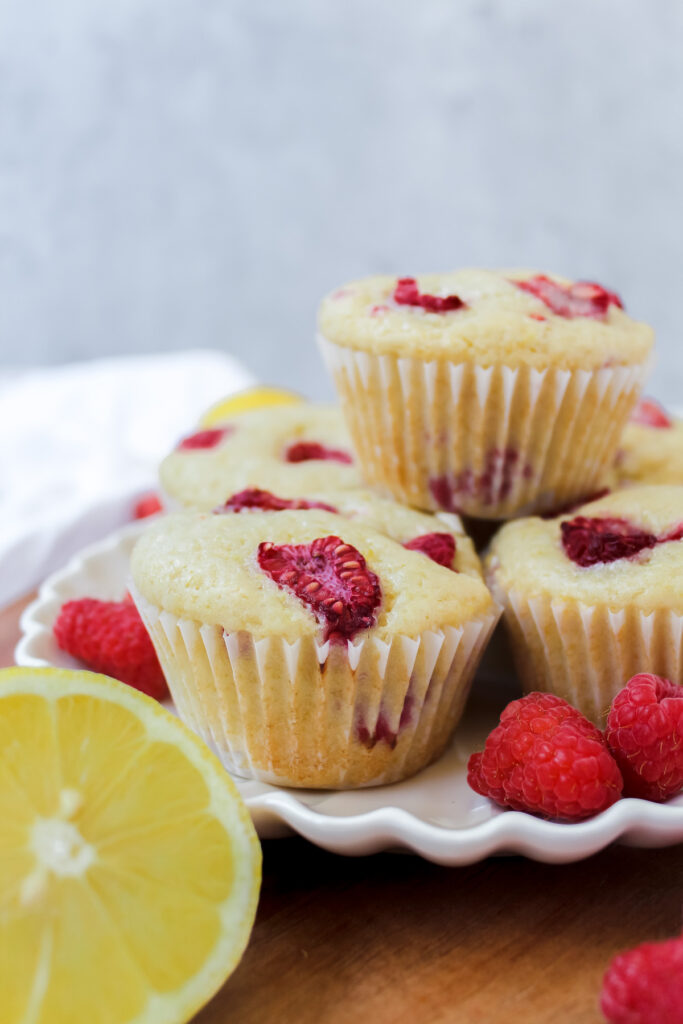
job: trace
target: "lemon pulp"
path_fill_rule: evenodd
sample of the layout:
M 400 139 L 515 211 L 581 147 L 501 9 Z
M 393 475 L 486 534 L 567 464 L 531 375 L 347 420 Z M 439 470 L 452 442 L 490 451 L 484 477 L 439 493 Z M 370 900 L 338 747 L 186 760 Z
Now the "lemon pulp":
M 108 678 L 89 673 L 52 670 L 12 669 L 0 672 L 0 994 L 2 1024 L 172 1024 L 186 1020 L 214 993 L 237 963 L 245 947 L 254 918 L 260 875 L 260 849 L 249 816 L 228 775 L 209 751 L 184 726 L 153 701 Z

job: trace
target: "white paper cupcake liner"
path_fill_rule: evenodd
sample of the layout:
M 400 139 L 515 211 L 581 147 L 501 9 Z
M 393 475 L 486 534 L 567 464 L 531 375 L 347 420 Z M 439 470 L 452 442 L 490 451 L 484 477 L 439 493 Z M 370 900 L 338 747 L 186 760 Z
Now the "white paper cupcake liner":
M 448 627 L 413 638 L 400 635 L 388 643 L 373 637 L 339 646 L 317 643 L 311 636 L 291 643 L 277 637 L 256 638 L 248 632 L 226 633 L 222 627 L 181 619 L 152 605 L 133 587 L 129 588 L 156 648 L 180 717 L 215 749 L 229 772 L 277 785 L 318 788 L 346 788 L 385 784 L 411 775 L 440 755 L 462 713 L 476 667 L 501 612 L 496 610 L 459 628 Z
M 497 365 L 486 368 L 464 363 L 380 355 L 337 345 L 318 335 L 319 346 L 333 377 L 364 475 L 368 482 L 405 503 L 432 510 L 445 509 L 481 518 L 496 519 L 558 508 L 598 490 L 616 451 L 621 432 L 639 396 L 647 370 L 646 365 L 604 367 L 593 371 L 521 368 Z
M 493 582 L 494 595 L 504 604 L 504 621 L 509 633 L 517 672 L 525 692 L 537 690 L 552 692 L 566 699 L 602 728 L 613 699 L 632 676 L 640 672 L 651 672 L 679 683 L 683 682 L 683 616 L 667 609 L 645 612 L 635 608 L 611 609 L 603 605 L 592 606 L 577 601 L 525 596 L 514 589 L 503 595 Z

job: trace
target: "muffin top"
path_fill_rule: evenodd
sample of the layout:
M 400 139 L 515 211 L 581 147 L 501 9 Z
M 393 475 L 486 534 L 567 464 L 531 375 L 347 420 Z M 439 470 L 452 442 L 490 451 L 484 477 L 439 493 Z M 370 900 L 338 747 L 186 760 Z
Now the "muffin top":
M 144 598 L 178 617 L 221 626 L 228 632 L 246 630 L 258 636 L 277 635 L 291 642 L 308 634 L 323 642 L 358 641 L 371 633 L 386 641 L 398 633 L 413 637 L 424 631 L 463 625 L 469 620 L 495 613 L 495 604 L 476 570 L 476 554 L 462 541 L 467 571 L 455 571 L 369 526 L 365 521 L 314 508 L 272 512 L 256 509 L 238 514 L 182 513 L 165 517 L 150 525 L 134 548 L 131 565 L 133 581 Z
M 448 568 L 482 578 L 481 565 L 473 542 L 466 533 L 460 517 L 451 513 L 432 514 L 416 510 L 389 499 L 385 499 L 366 489 L 316 491 L 303 496 L 287 498 L 262 489 L 249 488 L 230 497 L 224 505 L 214 509 L 214 513 L 249 513 L 256 510 L 263 511 L 299 510 L 317 508 L 336 513 L 350 519 L 359 520 L 412 550 L 418 550 L 434 561 Z
M 374 277 L 352 282 L 334 291 L 321 302 L 318 327 L 322 336 L 342 346 L 383 354 L 474 363 L 485 366 L 501 363 L 512 367 L 525 366 L 544 368 L 550 364 L 567 369 L 589 369 L 642 363 L 653 345 L 653 329 L 627 316 L 617 295 L 592 282 L 572 282 L 558 276 L 523 270 L 497 271 L 469 269 L 449 273 L 421 275 L 417 278 Z
M 613 493 L 554 519 L 527 518 L 508 523 L 494 538 L 486 564 L 486 576 L 493 589 L 514 590 L 526 595 L 576 600 L 589 604 L 605 604 L 616 609 L 632 606 L 645 611 L 664 608 L 683 613 L 683 486 L 642 486 Z
M 165 494 L 173 501 L 184 507 L 207 511 L 225 502 L 230 495 L 249 487 L 263 487 L 285 496 L 297 496 L 313 489 L 359 487 L 362 482 L 341 412 L 337 406 L 302 402 L 294 405 L 263 408 L 244 413 L 208 430 L 202 430 L 183 439 L 163 461 L 160 468 L 160 483 Z
M 683 484 L 683 420 L 672 417 L 657 403 L 650 399 L 643 399 L 636 408 L 622 435 L 611 477 L 607 482 L 611 486 L 620 487 L 636 484 Z

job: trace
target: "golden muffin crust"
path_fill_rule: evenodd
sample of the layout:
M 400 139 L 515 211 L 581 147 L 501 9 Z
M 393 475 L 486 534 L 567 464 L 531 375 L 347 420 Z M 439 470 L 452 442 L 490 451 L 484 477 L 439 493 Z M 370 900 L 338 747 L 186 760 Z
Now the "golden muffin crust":
M 359 639 L 370 633 L 384 640 L 398 634 L 414 637 L 424 631 L 460 626 L 473 619 L 493 613 L 495 605 L 486 587 L 476 574 L 453 572 L 368 526 L 361 520 L 351 520 L 336 514 L 316 509 L 312 510 L 224 514 L 183 513 L 165 517 L 150 525 L 138 542 L 132 556 L 131 568 L 134 584 L 146 600 L 176 616 L 223 627 L 228 632 L 248 631 L 256 637 L 279 636 L 291 641 L 322 631 L 313 611 L 292 592 L 277 585 L 258 565 L 257 554 L 260 543 L 308 544 L 320 537 L 337 536 L 358 550 L 379 579 L 382 595 L 374 627 L 358 634 Z
M 486 576 L 494 589 L 513 590 L 526 598 L 538 596 L 575 600 L 590 605 L 602 605 L 616 609 L 630 606 L 644 611 L 666 609 L 679 613 L 683 612 L 683 541 L 665 539 L 683 529 L 683 486 L 643 486 L 618 491 L 555 519 L 525 518 L 506 524 L 494 538 L 485 566 Z M 577 565 L 563 549 L 561 524 L 580 516 L 590 518 L 611 518 L 625 520 L 632 526 L 657 538 L 657 543 L 631 556 L 587 566 Z
M 459 516 L 451 513 L 441 513 L 433 514 L 416 510 L 389 499 L 381 498 L 371 491 L 364 489 L 318 492 L 312 498 L 332 506 L 343 516 L 364 522 L 372 529 L 384 534 L 403 545 L 425 535 L 443 532 L 450 533 L 455 539 L 456 549 L 452 567 L 457 571 L 482 578 L 481 564 L 472 540 L 467 534 Z
M 622 435 L 618 452 L 609 482 L 617 487 L 645 484 L 676 485 L 683 484 L 683 420 L 672 419 L 671 426 L 659 428 L 632 422 L 628 423 Z
M 180 506 L 207 511 L 224 502 L 231 495 L 249 487 L 260 487 L 286 497 L 295 497 L 315 489 L 357 487 L 363 484 L 354 456 L 351 441 L 339 408 L 333 405 L 302 403 L 297 405 L 269 407 L 253 410 L 225 422 L 226 433 L 215 446 L 207 448 L 183 448 L 181 444 L 163 460 L 160 469 L 160 484 L 165 495 Z M 319 459 L 291 462 L 286 458 L 288 448 L 301 442 L 315 442 L 348 456 L 349 462 Z
M 447 312 L 431 312 L 415 306 L 397 304 L 393 297 L 398 278 L 381 276 L 352 281 L 324 298 L 319 311 L 319 330 L 322 336 L 337 345 L 384 354 L 489 366 L 501 363 L 511 367 L 527 366 L 542 369 L 549 365 L 565 369 L 595 369 L 606 366 L 629 365 L 645 362 L 652 347 L 654 335 L 650 326 L 632 319 L 612 301 L 602 320 L 584 316 L 569 318 L 556 314 L 541 300 L 514 284 L 538 276 L 536 271 L 467 269 L 448 273 L 418 275 L 416 279 L 420 293 L 443 297 L 457 295 L 466 306 Z M 544 275 L 564 287 L 572 283 L 557 275 Z

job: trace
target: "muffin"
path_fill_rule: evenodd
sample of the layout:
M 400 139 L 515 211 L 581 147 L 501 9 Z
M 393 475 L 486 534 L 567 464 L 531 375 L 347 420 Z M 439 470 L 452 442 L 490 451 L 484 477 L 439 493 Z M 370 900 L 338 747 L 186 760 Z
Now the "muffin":
M 495 597 L 502 605 L 518 674 L 525 691 L 548 690 L 568 700 L 597 724 L 603 725 L 612 699 L 633 674 L 646 671 L 662 675 L 677 683 L 683 681 L 681 640 L 683 608 L 683 486 L 645 486 L 618 491 L 555 519 L 527 518 L 506 524 L 494 539 L 486 564 L 486 577 Z
M 370 490 L 361 488 L 337 491 L 311 492 L 306 497 L 286 498 L 262 489 L 246 489 L 231 496 L 224 505 L 213 508 L 214 513 L 235 513 L 239 512 L 320 509 L 338 514 L 350 519 L 356 519 L 373 529 L 385 534 L 410 549 L 420 551 L 439 564 L 458 572 L 462 572 L 482 578 L 481 566 L 473 541 L 466 532 L 460 517 L 450 513 L 429 514 L 412 509 L 391 500 L 382 498 Z
M 653 399 L 645 399 L 639 402 L 622 435 L 612 470 L 605 483 L 610 489 L 643 484 L 683 484 L 683 420 L 672 417 Z
M 411 278 L 376 277 L 350 283 L 324 299 L 319 312 L 319 343 L 333 377 L 366 480 L 402 502 L 426 509 L 444 509 L 486 519 L 498 519 L 561 507 L 596 491 L 613 459 L 622 430 L 639 396 L 653 342 L 652 328 L 628 318 L 617 295 L 594 284 L 521 271 L 466 270 Z
M 342 414 L 337 406 L 301 402 L 295 404 L 259 408 L 185 437 L 163 461 L 160 468 L 160 482 L 166 505 L 170 509 L 189 508 L 207 511 L 225 502 L 229 496 L 246 488 L 262 487 L 286 496 L 297 496 L 313 489 L 359 487 L 362 481 Z
M 389 783 L 413 774 L 441 754 L 462 712 L 474 671 L 500 613 L 480 576 L 476 556 L 468 540 L 457 533 L 454 568 L 446 566 L 409 542 L 426 534 L 445 533 L 444 524 L 417 513 L 410 541 L 402 543 L 358 519 L 314 507 L 268 511 L 254 507 L 238 514 L 185 513 L 168 516 L 149 526 L 132 553 L 132 594 L 155 645 L 181 717 L 215 748 L 230 771 L 279 785 L 321 788 L 345 788 Z M 401 508 L 397 536 L 405 537 L 409 510 Z M 390 510 L 379 508 L 377 517 L 387 516 Z

